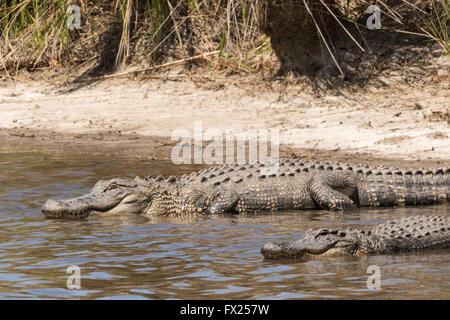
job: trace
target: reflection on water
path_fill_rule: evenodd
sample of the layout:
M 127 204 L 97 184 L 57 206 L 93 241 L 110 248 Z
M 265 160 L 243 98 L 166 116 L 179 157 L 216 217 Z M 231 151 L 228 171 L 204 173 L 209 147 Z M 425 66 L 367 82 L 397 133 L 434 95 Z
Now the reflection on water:
M 259 252 L 260 247 L 269 240 L 295 240 L 307 229 L 333 226 L 346 228 L 383 222 L 394 217 L 412 215 L 445 215 L 450 213 L 450 205 L 410 208 L 361 210 L 355 213 L 339 215 L 318 211 L 282 212 L 248 216 L 222 216 L 200 217 L 190 220 L 170 220 L 148 221 L 144 217 L 129 215 L 93 218 L 82 221 L 45 220 L 39 209 L 46 199 L 78 196 L 89 190 L 97 180 L 119 176 L 183 174 L 192 171 L 190 167 L 176 167 L 168 162 L 113 160 L 82 156 L 53 156 L 35 153 L 0 154 L 0 298 L 61 298 L 84 299 L 110 298 L 191 299 L 302 299 L 306 298 L 421 299 L 449 298 L 450 258 L 448 249 L 423 253 L 362 257 L 338 257 L 305 262 L 264 260 Z M 372 291 L 367 288 L 367 268 L 370 264 L 381 267 L 381 290 Z M 66 268 L 75 264 L 81 268 L 81 290 L 68 290 Z

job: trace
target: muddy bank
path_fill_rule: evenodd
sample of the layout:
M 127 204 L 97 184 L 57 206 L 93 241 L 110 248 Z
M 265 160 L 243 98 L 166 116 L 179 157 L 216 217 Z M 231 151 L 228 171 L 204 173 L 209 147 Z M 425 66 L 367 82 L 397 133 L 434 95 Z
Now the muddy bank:
M 449 82 L 436 83 L 432 85 L 414 87 L 398 85 L 389 87 L 374 87 L 356 92 L 340 91 L 321 93 L 312 93 L 297 86 L 275 80 L 269 81 L 238 76 L 223 78 L 198 78 L 170 80 L 152 79 L 136 82 L 126 80 L 110 79 L 73 90 L 43 83 L 19 82 L 0 82 L 0 123 L 1 153 L 13 150 L 34 150 L 52 152 L 104 153 L 106 157 L 119 156 L 141 158 L 169 159 L 175 142 L 169 141 L 175 129 L 186 129 L 193 137 L 194 121 L 200 121 L 204 130 L 217 129 L 224 133 L 227 129 L 237 130 L 278 129 L 280 133 L 281 155 L 352 162 L 422 164 L 450 164 L 450 93 Z
M 153 160 L 170 160 L 172 149 L 176 144 L 166 137 L 131 135 L 126 135 L 115 133 L 78 134 L 74 135 L 57 133 L 53 131 L 43 130 L 15 129 L 0 129 L 0 139 L 2 143 L 0 147 L 0 153 L 27 152 L 38 152 L 50 154 L 66 154 L 82 157 L 86 155 L 101 155 L 108 159 L 121 159 L 134 160 L 138 159 Z M 313 160 L 349 163 L 361 163 L 388 167 L 419 168 L 450 166 L 450 159 L 431 158 L 425 159 L 408 160 L 392 157 L 378 156 L 363 152 L 356 152 L 352 153 L 339 150 L 324 150 L 303 148 L 280 145 L 280 157 L 289 158 L 304 158 Z

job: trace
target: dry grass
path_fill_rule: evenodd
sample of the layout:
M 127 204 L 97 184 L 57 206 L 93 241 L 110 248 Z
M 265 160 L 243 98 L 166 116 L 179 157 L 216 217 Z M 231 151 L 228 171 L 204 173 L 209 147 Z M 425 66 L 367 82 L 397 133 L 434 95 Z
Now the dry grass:
M 162 64 L 171 59 L 179 60 L 206 53 L 218 51 L 216 56 L 206 56 L 202 59 L 211 70 L 224 67 L 249 72 L 257 72 L 270 56 L 271 47 L 270 39 L 259 30 L 257 12 L 259 3 L 267 0 L 113 0 L 99 0 L 94 2 L 86 0 L 5 0 L 0 2 L 0 67 L 10 72 L 21 68 L 34 69 L 38 66 L 67 66 L 90 62 L 103 55 L 113 55 L 113 69 L 133 61 L 133 57 L 141 56 L 147 66 Z M 449 30 L 450 10 L 448 0 L 423 1 L 431 4 L 428 12 L 405 0 L 401 0 L 414 9 L 421 18 L 422 24 L 417 27 L 417 32 L 439 43 L 445 51 L 449 52 Z M 331 15 L 345 29 L 341 21 L 358 21 L 365 13 L 365 9 L 370 2 L 361 0 L 335 0 L 332 7 L 321 0 L 317 0 L 323 5 L 323 12 Z M 71 5 L 77 5 L 81 8 L 82 20 L 81 30 L 69 31 L 66 23 L 68 18 L 67 8 Z M 101 52 L 102 48 L 96 41 L 107 42 L 118 34 L 111 31 L 110 38 L 105 35 L 109 26 L 118 26 L 120 38 L 110 51 Z M 399 22 L 400 30 L 403 23 L 401 14 L 395 11 L 388 1 L 378 1 L 384 13 L 392 19 Z M 332 55 L 332 44 L 323 34 L 321 38 Z M 317 23 L 317 32 L 326 34 L 326 30 Z M 106 15 L 111 18 L 109 24 L 103 21 Z M 350 40 L 355 41 L 350 32 L 346 31 Z M 303 0 L 306 9 L 310 1 Z M 82 46 L 84 50 L 74 50 Z
M 0 47 L 0 66 L 7 70 L 23 68 L 33 68 L 39 65 L 55 65 L 61 62 L 61 56 L 69 54 L 78 41 L 85 41 L 89 47 L 88 39 L 100 39 L 99 33 L 103 30 L 101 14 L 106 12 L 116 20 L 112 23 L 120 24 L 120 40 L 115 51 L 115 68 L 128 62 L 133 54 L 139 53 L 139 36 L 151 41 L 145 46 L 147 62 L 151 64 L 162 62 L 157 59 L 166 54 L 166 50 L 177 45 L 175 57 L 181 59 L 193 55 L 219 50 L 213 66 L 225 65 L 247 70 L 253 69 L 258 66 L 251 61 L 270 49 L 270 40 L 259 32 L 256 22 L 254 1 L 248 0 L 126 0 L 114 0 L 113 7 L 108 0 L 98 1 L 93 8 L 87 0 L 72 1 L 68 0 L 13 0 L 0 3 L 0 32 L 2 36 Z M 74 4 L 81 8 L 82 22 L 80 30 L 69 31 L 66 24 L 68 17 L 67 8 Z M 80 56 L 77 60 L 83 60 Z

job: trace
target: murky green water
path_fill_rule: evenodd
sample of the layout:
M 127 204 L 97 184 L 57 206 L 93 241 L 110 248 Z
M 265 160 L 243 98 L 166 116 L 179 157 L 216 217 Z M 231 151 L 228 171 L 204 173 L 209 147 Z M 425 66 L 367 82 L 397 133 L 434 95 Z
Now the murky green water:
M 445 250 L 387 256 L 343 257 L 303 262 L 263 260 L 258 249 L 269 240 L 295 240 L 307 229 L 328 226 L 345 227 L 379 223 L 394 217 L 418 214 L 427 215 L 450 215 L 450 205 L 410 208 L 363 210 L 353 214 L 339 215 L 318 211 L 284 212 L 251 216 L 219 216 L 203 217 L 190 221 L 147 221 L 144 217 L 130 215 L 74 221 L 46 220 L 40 212 L 40 208 L 47 199 L 78 196 L 89 190 L 98 179 L 120 176 L 181 174 L 193 170 L 188 167 L 176 167 L 167 162 L 110 160 L 95 156 L 53 156 L 35 153 L 0 154 L 0 298 L 47 298 L 96 299 L 100 298 L 201 299 L 301 299 L 314 298 L 423 299 L 450 298 L 450 252 Z M 375 264 L 381 269 L 381 290 L 367 289 L 367 267 Z M 67 266 L 78 265 L 81 271 L 81 290 L 67 289 Z

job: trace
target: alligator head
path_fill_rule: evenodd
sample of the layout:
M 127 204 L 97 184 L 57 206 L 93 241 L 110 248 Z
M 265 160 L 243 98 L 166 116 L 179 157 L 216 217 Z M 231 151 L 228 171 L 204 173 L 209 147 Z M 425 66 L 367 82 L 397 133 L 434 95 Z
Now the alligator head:
M 359 243 L 358 238 L 348 232 L 335 230 L 322 229 L 313 231 L 311 230 L 307 231 L 304 237 L 292 243 L 268 242 L 261 248 L 261 252 L 265 258 L 294 258 L 299 259 L 305 256 L 312 258 L 316 258 L 320 256 L 357 254 L 359 247 Z
M 43 214 L 49 218 L 78 219 L 83 219 L 94 213 L 102 213 L 109 214 L 125 212 L 140 214 L 144 212 L 147 207 L 151 202 L 151 197 L 139 183 L 140 179 L 118 178 L 108 180 L 102 180 L 96 183 L 90 192 L 80 197 L 64 200 L 48 200 L 44 205 L 42 209 Z

